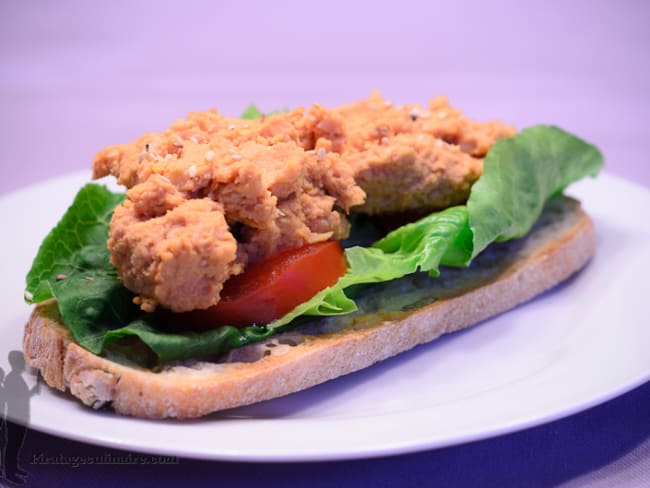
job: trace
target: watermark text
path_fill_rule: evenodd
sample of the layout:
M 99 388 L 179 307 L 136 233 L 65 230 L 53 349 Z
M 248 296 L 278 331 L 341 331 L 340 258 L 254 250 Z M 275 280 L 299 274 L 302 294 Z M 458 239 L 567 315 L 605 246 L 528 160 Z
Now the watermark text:
M 67 465 L 76 468 L 86 465 L 172 465 L 179 464 L 179 458 L 174 456 L 160 456 L 128 453 L 124 454 L 115 454 L 108 452 L 98 455 L 69 455 L 65 454 L 53 455 L 47 455 L 43 453 L 34 453 L 29 464 L 36 465 Z

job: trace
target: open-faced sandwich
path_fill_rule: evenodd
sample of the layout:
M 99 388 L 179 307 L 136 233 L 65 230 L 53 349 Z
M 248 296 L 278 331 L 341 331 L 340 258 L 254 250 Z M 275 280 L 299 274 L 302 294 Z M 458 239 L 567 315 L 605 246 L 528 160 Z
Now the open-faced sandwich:
M 519 131 L 499 122 L 473 122 L 440 96 L 425 105 L 393 105 L 374 93 L 369 99 L 330 110 L 320 105 L 265 116 L 251 107 L 240 120 L 213 111 L 191 113 L 162 133 L 148 133 L 132 143 L 108 147 L 95 156 L 94 177 L 114 176 L 127 192 L 117 194 L 93 182 L 82 188 L 59 223 L 44 240 L 27 277 L 26 302 L 36 305 L 24 333 L 24 351 L 27 362 L 38 370 L 49 386 L 66 391 L 95 408 L 107 406 L 122 414 L 152 418 L 188 418 L 281 396 L 336 378 L 505 311 L 560 283 L 585 265 L 596 250 L 592 223 L 576 201 L 561 194 L 570 183 L 599 171 L 603 159 L 597 148 L 554 126 L 536 126 Z

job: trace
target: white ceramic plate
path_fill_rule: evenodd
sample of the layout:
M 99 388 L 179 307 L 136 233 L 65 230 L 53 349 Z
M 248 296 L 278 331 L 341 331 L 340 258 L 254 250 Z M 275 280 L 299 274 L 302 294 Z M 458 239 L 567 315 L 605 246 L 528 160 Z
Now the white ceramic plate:
M 598 248 L 596 257 L 585 270 L 565 284 L 531 302 L 476 327 L 446 337 L 365 370 L 297 394 L 193 421 L 144 421 L 90 410 L 67 396 L 44 388 L 31 400 L 30 427 L 66 438 L 135 451 L 209 459 L 248 461 L 292 461 L 346 459 L 411 452 L 477 440 L 541 424 L 584 409 L 614 397 L 650 379 L 650 321 L 647 315 L 647 274 L 650 270 L 650 191 L 606 174 L 573 186 L 568 193 L 581 199 L 597 225 Z M 0 287 L 3 305 L 0 309 L 0 365 L 8 372 L 7 351 L 20 348 L 23 325 L 31 310 L 22 300 L 24 277 L 41 240 L 70 203 L 76 189 L 90 177 L 85 171 L 31 187 L 0 198 L 0 213 L 5 234 L 2 240 L 3 277 Z

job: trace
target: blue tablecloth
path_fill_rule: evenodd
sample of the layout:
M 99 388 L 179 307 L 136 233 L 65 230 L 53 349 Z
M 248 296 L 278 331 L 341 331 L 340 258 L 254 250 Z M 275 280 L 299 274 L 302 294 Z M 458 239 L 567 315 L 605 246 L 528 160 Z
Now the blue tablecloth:
M 22 466 L 28 471 L 27 486 L 49 487 L 68 486 L 139 486 L 143 487 L 202 486 L 257 487 L 261 485 L 296 487 L 409 487 L 438 486 L 471 487 L 475 486 L 514 487 L 610 487 L 647 486 L 650 482 L 650 382 L 624 395 L 583 412 L 542 426 L 511 434 L 458 446 L 392 457 L 338 462 L 269 464 L 212 462 L 161 456 L 152 456 L 88 445 L 29 430 L 21 453 Z

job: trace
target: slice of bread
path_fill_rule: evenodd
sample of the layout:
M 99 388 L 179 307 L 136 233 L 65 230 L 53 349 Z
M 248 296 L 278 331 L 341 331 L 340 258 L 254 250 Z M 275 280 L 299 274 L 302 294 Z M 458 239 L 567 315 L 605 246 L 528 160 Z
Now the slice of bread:
M 377 362 L 432 340 L 443 334 L 464 328 L 515 307 L 563 281 L 585 265 L 595 251 L 595 237 L 592 222 L 576 201 L 562 196 L 549 204 L 533 229 L 526 237 L 506 243 L 493 245 L 476 259 L 469 268 L 444 268 L 439 279 L 420 273 L 388 283 L 367 288 L 358 299 L 359 311 L 352 315 L 319 320 L 265 341 L 234 350 L 218 359 L 177 362 L 154 371 L 121 361 L 95 355 L 75 344 L 69 332 L 61 322 L 55 302 L 44 303 L 35 308 L 25 328 L 24 347 L 26 361 L 39 371 L 49 386 L 69 392 L 91 407 L 111 406 L 117 413 L 148 418 L 189 418 L 202 416 L 212 412 L 283 396 L 367 367 Z

